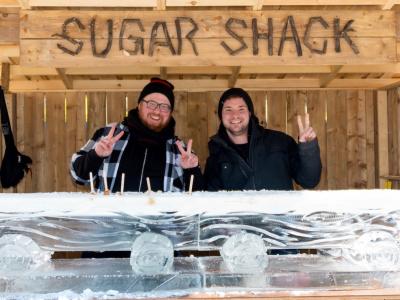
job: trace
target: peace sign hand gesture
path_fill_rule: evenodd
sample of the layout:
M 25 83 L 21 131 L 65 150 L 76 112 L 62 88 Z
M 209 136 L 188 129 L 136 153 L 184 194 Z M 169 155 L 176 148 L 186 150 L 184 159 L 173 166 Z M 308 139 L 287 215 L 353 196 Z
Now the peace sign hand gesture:
M 198 156 L 191 152 L 192 144 L 192 139 L 189 139 L 187 146 L 187 150 L 185 151 L 183 147 L 183 145 L 181 141 L 176 141 L 176 144 L 181 154 L 181 167 L 184 169 L 193 168 L 198 166 Z
M 115 131 L 116 125 L 117 124 L 113 124 L 111 129 L 108 135 L 104 137 L 102 137 L 100 141 L 96 143 L 95 148 L 94 150 L 99 157 L 105 157 L 109 156 L 112 152 L 115 143 L 123 136 L 124 132 L 125 131 L 121 131 L 118 135 L 114 136 L 113 136 Z
M 299 142 L 304 143 L 304 142 L 308 142 L 313 140 L 316 138 L 316 134 L 313 128 L 310 126 L 309 115 L 307 112 L 305 115 L 305 122 L 303 127 L 302 119 L 300 115 L 297 115 L 297 119 L 299 130 Z

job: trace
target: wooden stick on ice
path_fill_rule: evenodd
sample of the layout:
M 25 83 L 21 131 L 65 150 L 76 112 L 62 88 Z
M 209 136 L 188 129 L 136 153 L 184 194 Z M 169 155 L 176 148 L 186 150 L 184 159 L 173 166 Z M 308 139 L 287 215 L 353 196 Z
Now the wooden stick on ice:
M 93 177 L 93 176 L 92 172 L 89 173 L 90 181 L 91 194 L 95 194 L 94 186 Z
M 194 178 L 194 177 L 193 173 L 190 177 L 189 191 L 189 195 L 192 195 L 192 191 Z
M 104 170 L 103 174 L 104 188 L 104 195 L 109 195 L 110 193 L 109 188 L 108 190 L 108 185 L 107 180 L 106 173 Z
M 146 177 L 147 187 L 148 188 L 147 192 L 150 193 L 152 192 L 151 187 L 150 181 L 149 177 Z
M 125 177 L 125 173 L 122 173 L 121 178 L 121 188 L 120 192 L 122 196 L 124 192 L 124 185 Z
M 146 177 L 147 187 L 148 188 L 147 192 L 149 196 L 148 200 L 148 204 L 150 205 L 154 205 L 155 203 L 155 201 L 153 197 L 152 196 L 152 192 L 151 188 L 150 179 L 149 177 Z

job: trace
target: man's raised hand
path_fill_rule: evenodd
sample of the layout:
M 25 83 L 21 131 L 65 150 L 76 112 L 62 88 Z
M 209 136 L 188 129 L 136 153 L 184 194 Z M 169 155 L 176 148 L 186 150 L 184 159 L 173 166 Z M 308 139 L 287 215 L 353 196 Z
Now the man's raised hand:
M 187 150 L 184 149 L 181 141 L 176 141 L 176 144 L 181 154 L 181 167 L 184 169 L 193 168 L 198 166 L 198 156 L 191 152 L 192 144 L 192 139 L 189 139 L 187 146 Z
M 304 143 L 304 142 L 308 142 L 313 140 L 316 138 L 316 134 L 313 128 L 310 126 L 309 115 L 307 112 L 305 115 L 304 121 L 305 121 L 303 126 L 302 117 L 299 115 L 297 115 L 297 119 L 299 130 L 299 142 Z
M 113 124 L 108 135 L 104 137 L 102 137 L 100 141 L 96 143 L 95 147 L 95 151 L 97 155 L 101 157 L 105 157 L 109 156 L 112 152 L 115 143 L 123 136 L 124 132 L 125 131 L 122 131 L 118 134 L 115 136 L 113 136 L 115 131 L 116 125 L 117 124 Z

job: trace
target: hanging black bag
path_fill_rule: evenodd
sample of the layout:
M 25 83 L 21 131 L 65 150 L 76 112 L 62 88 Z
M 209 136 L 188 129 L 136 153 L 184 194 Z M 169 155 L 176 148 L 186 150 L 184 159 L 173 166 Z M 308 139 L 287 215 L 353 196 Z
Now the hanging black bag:
M 7 188 L 16 186 L 30 169 L 30 164 L 32 164 L 32 159 L 29 157 L 20 153 L 17 149 L 14 140 L 10 124 L 10 122 L 6 104 L 3 90 L 0 85 L 0 99 L 1 121 L 2 129 L 5 140 L 6 147 L 4 155 L 0 169 L 0 181 L 3 188 Z

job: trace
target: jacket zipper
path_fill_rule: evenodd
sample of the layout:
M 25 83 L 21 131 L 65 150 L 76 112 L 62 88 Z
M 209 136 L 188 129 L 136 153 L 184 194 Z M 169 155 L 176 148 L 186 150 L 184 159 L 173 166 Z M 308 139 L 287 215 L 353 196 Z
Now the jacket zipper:
M 144 158 L 142 166 L 141 174 L 140 179 L 139 188 L 138 192 L 142 191 L 141 190 L 142 183 L 143 179 L 144 170 L 146 162 L 147 156 L 147 147 L 145 150 Z

